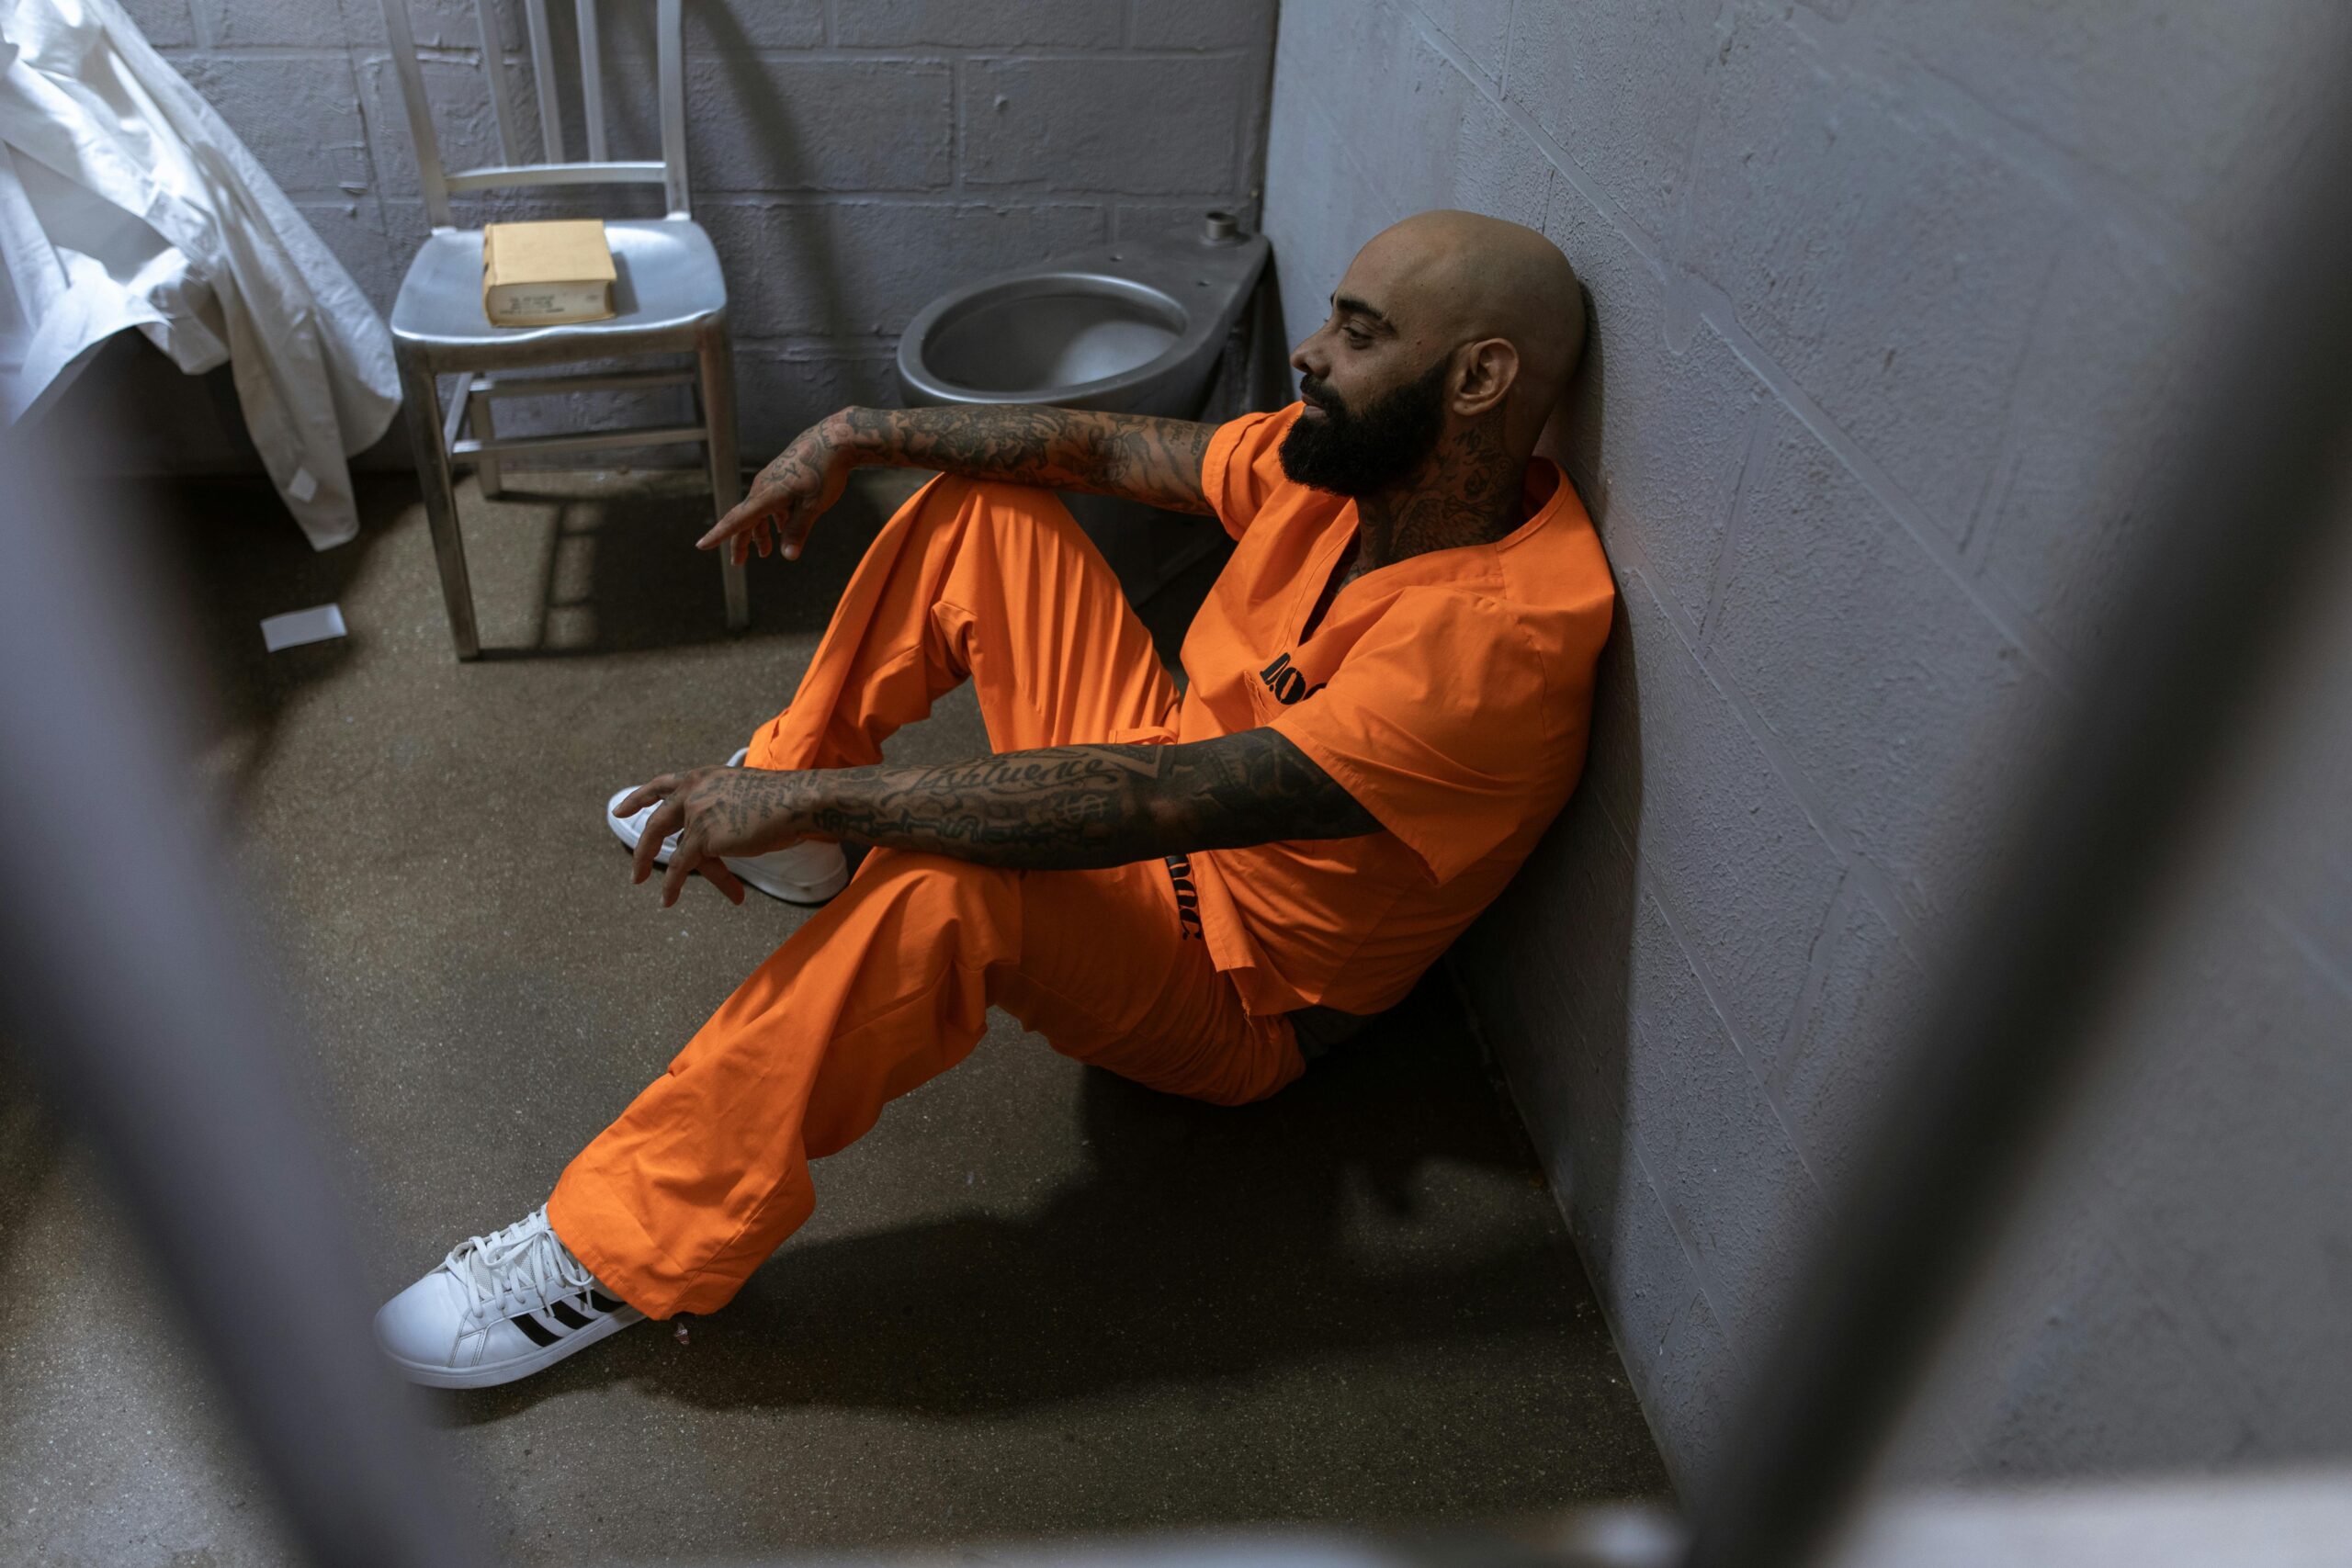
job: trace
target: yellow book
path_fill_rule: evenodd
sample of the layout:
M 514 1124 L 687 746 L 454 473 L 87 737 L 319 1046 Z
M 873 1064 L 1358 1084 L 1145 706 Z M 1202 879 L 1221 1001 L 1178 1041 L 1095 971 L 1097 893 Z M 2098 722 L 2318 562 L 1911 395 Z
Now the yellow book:
M 526 326 L 608 319 L 614 315 L 613 292 L 616 269 L 601 220 L 493 223 L 485 225 L 483 249 L 483 306 L 490 323 L 502 326 Z

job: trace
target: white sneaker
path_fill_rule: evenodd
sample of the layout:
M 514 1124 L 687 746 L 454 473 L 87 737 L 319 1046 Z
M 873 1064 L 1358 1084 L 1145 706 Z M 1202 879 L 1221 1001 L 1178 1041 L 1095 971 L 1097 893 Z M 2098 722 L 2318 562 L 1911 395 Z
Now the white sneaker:
M 544 1206 L 523 1220 L 488 1236 L 474 1236 L 452 1250 L 441 1265 L 387 1303 L 374 1318 L 377 1341 L 402 1374 L 417 1383 L 447 1388 L 483 1387 L 508 1382 L 537 1371 L 643 1318 L 643 1314 L 608 1293 L 552 1232 Z
M 777 899 L 797 904 L 821 904 L 842 890 L 849 877 L 845 855 L 839 843 L 807 841 L 751 857 L 722 857 L 723 863 L 748 886 Z M 654 806 L 647 806 L 626 818 L 613 814 L 636 785 L 617 791 L 608 801 L 605 818 L 622 842 L 633 852 L 640 840 Z M 657 865 L 667 865 L 677 845 L 676 833 L 666 837 L 654 859 Z M 749 750 L 740 749 L 729 760 L 728 766 L 741 766 Z

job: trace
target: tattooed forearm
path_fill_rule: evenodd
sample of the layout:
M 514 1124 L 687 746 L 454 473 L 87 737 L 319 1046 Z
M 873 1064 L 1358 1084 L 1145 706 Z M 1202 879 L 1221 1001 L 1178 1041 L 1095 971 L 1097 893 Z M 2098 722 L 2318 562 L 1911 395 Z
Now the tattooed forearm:
M 861 462 L 922 467 L 962 475 L 1119 495 L 1177 511 L 1202 513 L 1212 511 L 1202 487 L 1201 468 L 1214 426 L 1194 422 L 1063 409 L 1040 405 L 992 405 L 910 410 L 846 409 L 837 416 Z
M 859 843 L 932 852 L 993 865 L 1042 869 L 1110 866 L 1197 849 L 1238 847 L 1283 840 L 1352 837 L 1379 829 L 1375 819 L 1286 739 L 1262 728 L 1213 740 L 1176 746 L 1074 746 L 1017 751 L 943 766 L 885 766 L 784 773 L 740 773 L 710 807 L 722 821 L 784 821 L 793 834 L 820 833 Z

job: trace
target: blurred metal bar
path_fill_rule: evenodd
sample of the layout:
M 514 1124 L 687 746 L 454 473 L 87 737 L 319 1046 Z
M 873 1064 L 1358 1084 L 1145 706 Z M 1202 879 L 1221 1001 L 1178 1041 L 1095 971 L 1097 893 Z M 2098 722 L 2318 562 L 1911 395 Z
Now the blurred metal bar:
M 481 189 L 618 184 L 663 184 L 667 178 L 666 164 L 654 162 L 489 165 L 448 174 L 443 183 L 450 193 L 462 193 Z
M 582 91 L 587 141 L 587 158 L 593 163 L 605 163 L 609 154 L 604 100 L 603 65 L 596 0 L 577 0 L 575 10 L 582 75 Z
M 691 217 L 686 157 L 682 0 L 658 0 L 656 18 L 662 161 L 666 171 L 665 194 L 668 218 L 682 219 Z M 582 0 L 583 6 L 593 4 L 593 0 Z
M 541 162 L 560 164 L 568 161 L 562 130 L 553 43 L 546 0 L 526 0 L 526 17 L 542 135 Z
M 455 440 L 449 443 L 449 456 L 454 458 L 532 452 L 579 451 L 662 445 L 701 445 L 706 435 L 701 424 L 627 428 L 567 434 Z
M 1699 1505 L 1690 1568 L 1794 1568 L 1826 1545 L 1912 1393 L 2094 1054 L 2096 1014 L 2162 897 L 2217 775 L 2285 641 L 2312 561 L 2341 513 L 2352 386 L 2352 97 L 2340 96 L 2307 150 L 2297 187 L 2304 204 L 2279 214 L 2256 274 L 2238 280 L 2227 333 L 2217 321 L 2202 419 L 2181 432 L 2185 479 L 2150 520 L 2138 587 L 2091 677 L 2065 742 L 2018 798 L 2029 803 L 1966 940 L 1955 945 L 1905 1084 L 1760 1379 L 1754 1403 L 1733 1430 L 1719 1482 Z
M 503 159 L 509 165 L 524 163 L 505 76 L 504 57 L 492 0 L 475 0 L 475 11 L 481 39 L 483 71 Z
M 311 1560 L 334 1564 L 463 1564 L 483 1561 L 471 1523 L 453 1504 L 368 1334 L 370 1309 L 331 1162 L 289 1072 L 293 1060 L 240 944 L 232 879 L 206 852 L 205 801 L 188 786 L 187 756 L 169 743 L 183 700 L 161 682 L 176 661 L 145 637 L 138 563 L 153 547 L 97 506 L 78 505 L 54 478 L 75 466 L 10 437 L 0 447 L 0 788 L 34 827 L 0 863 L 0 1012 L 45 1070 L 60 1105 L 101 1151 L 265 1465 Z

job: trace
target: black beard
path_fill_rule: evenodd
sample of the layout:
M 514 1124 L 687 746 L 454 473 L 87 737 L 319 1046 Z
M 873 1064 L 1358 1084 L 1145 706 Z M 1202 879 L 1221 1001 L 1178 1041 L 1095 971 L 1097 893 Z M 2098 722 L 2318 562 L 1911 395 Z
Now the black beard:
M 1386 489 L 1405 479 L 1431 457 L 1444 431 L 1444 391 L 1450 355 L 1442 355 L 1415 380 L 1373 399 L 1361 412 L 1352 412 L 1323 383 L 1306 377 L 1301 386 L 1325 412 L 1320 421 L 1300 416 L 1286 434 L 1278 453 L 1283 472 L 1294 482 L 1354 499 Z

